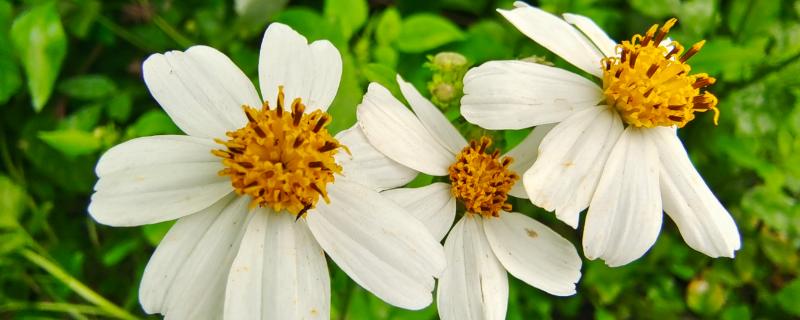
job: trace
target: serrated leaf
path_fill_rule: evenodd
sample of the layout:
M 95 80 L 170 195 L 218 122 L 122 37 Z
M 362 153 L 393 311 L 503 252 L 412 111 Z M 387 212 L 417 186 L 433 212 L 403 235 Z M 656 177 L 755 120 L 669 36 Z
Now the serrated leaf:
M 9 37 L 8 33 L 11 23 L 11 15 L 13 10 L 12 5 L 5 1 L 0 1 L 0 104 L 5 104 L 11 96 L 15 94 L 20 88 L 22 81 Z
M 402 51 L 412 53 L 417 53 L 427 51 L 452 42 L 464 39 L 464 34 L 455 24 L 444 18 L 436 15 L 425 13 L 421 13 L 409 17 L 403 21 L 401 31 L 396 42 L 397 47 Z
M 38 135 L 39 138 L 50 146 L 59 151 L 67 157 L 75 157 L 92 153 L 100 149 L 101 145 L 100 139 L 92 134 L 87 132 L 76 130 L 66 130 L 62 131 L 58 131 L 40 132 Z
M 116 92 L 117 88 L 114 82 L 109 77 L 102 75 L 86 75 L 65 79 L 59 86 L 59 91 L 73 98 L 87 100 L 91 100 L 109 97 Z
M 60 71 L 67 49 L 67 40 L 54 2 L 47 2 L 36 6 L 18 16 L 11 27 L 11 38 L 18 56 L 23 63 L 24 69 L 28 79 L 28 86 L 32 99 L 32 106 L 37 112 L 41 110 L 50 98 L 56 80 Z
M 338 26 L 341 33 L 346 40 L 351 38 L 354 32 L 361 28 L 367 20 L 368 14 L 368 5 L 366 0 L 326 0 L 324 3 L 323 14 L 329 21 Z

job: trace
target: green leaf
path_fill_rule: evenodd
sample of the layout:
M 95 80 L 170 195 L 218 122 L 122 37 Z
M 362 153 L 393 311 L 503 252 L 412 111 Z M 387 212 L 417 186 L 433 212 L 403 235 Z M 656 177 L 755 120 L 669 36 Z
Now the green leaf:
M 59 86 L 60 91 L 70 97 L 78 99 L 91 100 L 105 98 L 110 96 L 116 92 L 117 88 L 115 84 L 109 77 L 102 75 L 86 75 L 65 79 Z
M 175 221 L 167 221 L 159 223 L 142 226 L 142 232 L 145 238 L 149 244 L 153 246 L 157 246 L 173 225 L 174 225 Z
M 397 84 L 396 77 L 397 73 L 387 66 L 380 64 L 372 63 L 364 66 L 362 70 L 368 81 L 378 83 L 390 90 L 393 95 L 397 97 L 403 96 L 400 94 L 399 85 Z
M 333 134 L 350 127 L 356 122 L 355 108 L 362 99 L 363 91 L 359 84 L 355 66 L 354 59 L 350 54 L 344 53 L 342 57 L 343 59 L 343 67 L 341 83 L 337 94 L 328 111 L 333 117 L 331 124 L 326 128 Z
M 102 259 L 103 265 L 108 266 L 113 266 L 117 264 L 130 254 L 133 251 L 139 247 L 140 243 L 139 238 L 127 238 L 113 246 L 103 254 Z
M 68 31 L 80 39 L 85 39 L 89 33 L 101 10 L 101 2 L 97 0 L 77 0 L 72 3 L 68 3 L 72 6 L 66 15 L 65 13 L 65 25 Z
M 742 45 L 734 43 L 730 38 L 723 37 L 719 37 L 712 40 L 708 41 L 699 53 L 692 58 L 690 62 L 695 72 L 706 72 L 713 76 L 722 75 L 722 79 L 729 81 L 745 80 L 751 78 L 755 69 L 762 60 L 767 46 L 767 38 L 762 38 L 750 41 Z
M 324 39 L 328 40 L 341 50 L 347 50 L 347 42 L 343 35 L 335 25 L 325 19 L 317 12 L 308 8 L 300 7 L 292 7 L 281 12 L 276 16 L 275 21 L 287 24 L 304 36 L 310 41 Z
M 375 39 L 379 45 L 388 45 L 395 41 L 399 37 L 402 26 L 402 19 L 399 12 L 393 7 L 392 7 L 385 10 L 379 19 L 375 31 Z
M 139 117 L 136 122 L 127 128 L 126 136 L 131 138 L 135 137 L 156 135 L 161 134 L 176 134 L 181 132 L 178 128 L 172 121 L 167 114 L 160 110 L 151 110 Z
M 744 38 L 756 37 L 764 33 L 776 23 L 781 10 L 781 1 L 765 1 L 743 0 L 735 0 L 730 3 L 727 20 L 729 28 Z
M 87 132 L 71 129 L 61 131 L 39 132 L 38 137 L 50 146 L 59 151 L 68 157 L 75 157 L 92 153 L 100 149 L 101 145 L 101 140 L 93 134 Z
M 795 316 L 800 316 L 800 278 L 796 278 L 786 286 L 781 289 L 776 296 L 779 304 L 784 310 L 790 313 Z
M 32 99 L 33 110 L 40 111 L 49 100 L 67 50 L 67 40 L 55 5 L 52 1 L 36 6 L 16 18 L 11 29 L 11 37 L 18 56 L 23 62 L 23 66 L 28 79 L 28 86 Z
M 130 114 L 132 107 L 133 102 L 131 94 L 127 92 L 123 92 L 115 95 L 110 99 L 108 104 L 106 110 L 107 115 L 112 119 L 121 122 L 123 122 L 127 120 Z
M 73 129 L 88 132 L 93 130 L 98 122 L 103 109 L 102 105 L 98 104 L 94 104 L 92 105 L 84 106 L 77 111 L 71 114 L 60 123 L 58 129 L 64 130 L 65 129 Z
M 351 38 L 355 31 L 362 27 L 367 20 L 368 14 L 368 5 L 366 0 L 326 0 L 324 3 L 323 13 L 326 18 L 334 24 L 338 26 L 342 34 L 346 40 Z
M 13 9 L 11 5 L 5 1 L 0 1 L 0 104 L 5 104 L 11 96 L 13 96 L 19 89 L 22 83 L 21 76 L 16 61 L 11 43 L 8 34 L 11 23 L 11 17 Z
M 657 18 L 661 18 L 669 16 L 678 10 L 680 6 L 679 0 L 631 0 L 629 3 L 633 8 L 642 13 L 651 17 Z
M 25 207 L 26 194 L 24 189 L 16 184 L 10 179 L 4 175 L 0 175 L 0 229 L 7 228 L 13 228 L 19 226 L 18 220 L 24 211 Z
M 412 15 L 403 21 L 402 28 L 396 42 L 397 47 L 402 51 L 412 53 L 417 53 L 427 51 L 452 42 L 464 39 L 464 34 L 455 24 L 444 18 L 436 15 L 425 13 Z

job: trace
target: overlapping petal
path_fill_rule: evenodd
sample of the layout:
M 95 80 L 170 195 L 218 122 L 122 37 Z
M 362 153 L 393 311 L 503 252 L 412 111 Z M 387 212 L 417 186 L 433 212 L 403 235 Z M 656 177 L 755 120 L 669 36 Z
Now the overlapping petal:
M 403 95 L 422 124 L 430 133 L 433 138 L 452 153 L 455 154 L 459 153 L 463 148 L 467 146 L 467 142 L 457 129 L 449 122 L 441 111 L 428 100 L 419 93 L 413 85 L 405 81 L 398 75 L 396 79 Z
M 594 106 L 604 98 L 601 90 L 596 84 L 581 76 L 562 69 L 524 61 L 491 61 L 468 71 L 464 79 L 464 96 L 461 101 L 461 114 L 470 122 L 488 129 L 520 129 L 538 125 L 559 122 L 580 111 Z
M 451 185 L 446 183 L 438 182 L 424 187 L 414 188 L 401 188 L 385 191 L 380 194 L 390 199 L 405 209 L 413 216 L 424 224 L 435 239 L 440 240 L 445 236 L 452 225 L 455 217 L 456 209 L 456 200 L 451 193 Z
M 340 151 L 335 157 L 337 161 L 342 167 L 342 174 L 348 179 L 373 188 L 377 190 L 384 190 L 399 187 L 405 185 L 416 177 L 417 171 L 402 165 L 391 159 L 379 151 L 371 144 L 358 126 L 354 126 L 337 134 L 336 137 L 339 142 L 348 148 L 350 152 Z
M 642 256 L 655 242 L 660 231 L 662 220 L 662 206 L 659 188 L 659 167 L 658 152 L 655 145 L 645 136 L 646 129 L 628 127 L 619 138 L 607 161 L 587 214 L 584 230 L 583 241 L 584 253 L 588 259 L 602 258 L 611 267 L 624 265 Z

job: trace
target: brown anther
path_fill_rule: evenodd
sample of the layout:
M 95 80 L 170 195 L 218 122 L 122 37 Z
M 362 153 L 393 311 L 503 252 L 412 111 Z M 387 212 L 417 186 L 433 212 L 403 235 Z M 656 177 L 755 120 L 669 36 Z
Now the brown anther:
M 317 132 L 325 125 L 328 120 L 327 116 L 322 115 L 316 123 L 312 130 L 312 131 L 316 133 Z
M 669 115 L 668 118 L 673 121 L 679 122 L 683 121 L 684 118 L 680 116 Z
M 676 18 L 672 18 L 666 22 L 660 29 L 658 35 L 655 37 L 654 42 L 654 46 L 658 46 L 668 33 L 670 29 L 674 26 L 677 21 L 677 19 Z
M 648 78 L 652 78 L 652 77 L 655 73 L 658 70 L 659 66 L 658 64 L 652 64 L 648 70 L 647 73 Z
M 337 148 L 339 146 L 335 143 L 331 142 L 327 142 L 317 150 L 320 152 L 325 152 L 333 150 Z
M 704 46 L 705 42 L 705 40 L 701 40 L 700 42 L 694 44 L 680 59 L 681 62 L 685 62 L 691 58 L 694 55 L 699 52 L 702 47 Z
M 323 167 L 323 163 L 320 161 L 313 161 L 308 163 L 308 166 L 312 168 L 319 168 Z

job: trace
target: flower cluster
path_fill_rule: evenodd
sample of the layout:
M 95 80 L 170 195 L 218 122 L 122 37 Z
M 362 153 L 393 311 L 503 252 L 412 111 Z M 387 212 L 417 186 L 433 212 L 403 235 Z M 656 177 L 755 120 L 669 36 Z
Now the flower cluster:
M 705 74 L 693 74 L 687 61 L 701 49 L 703 41 L 688 48 L 665 36 L 677 21 L 673 19 L 618 44 L 588 18 L 570 13 L 559 17 L 517 1 L 513 10 L 497 10 L 525 35 L 596 79 L 528 60 L 491 61 L 470 69 L 464 57 L 453 53 L 433 59 L 439 71 L 459 74 L 430 84 L 433 103 L 398 75 L 396 80 L 407 106 L 382 85 L 372 82 L 356 110 L 357 124 L 335 135 L 326 128 L 335 115 L 325 112 L 337 93 L 343 61 L 336 47 L 326 40 L 311 42 L 284 24 L 272 23 L 264 34 L 259 61 L 259 91 L 231 60 L 213 48 L 202 46 L 150 56 L 143 64 L 144 80 L 153 97 L 186 135 L 134 138 L 107 151 L 96 166 L 98 179 L 88 212 L 100 223 L 115 226 L 134 226 L 178 219 L 153 255 L 144 272 L 138 296 L 145 311 L 176 319 L 286 319 L 329 318 L 330 286 L 326 256 L 361 286 L 391 305 L 418 310 L 432 304 L 434 288 L 441 319 L 504 319 L 508 298 L 508 274 L 555 296 L 573 295 L 581 275 L 582 260 L 573 244 L 554 230 L 513 208 L 508 197 L 525 198 L 577 229 L 581 211 L 587 210 L 583 231 L 583 253 L 589 259 L 601 258 L 610 266 L 622 266 L 639 258 L 654 244 L 662 225 L 662 211 L 672 218 L 689 246 L 712 257 L 732 257 L 741 244 L 735 222 L 694 168 L 676 133 L 700 112 L 713 111 L 718 117 L 717 98 L 707 90 L 716 80 Z M 463 118 L 487 130 L 534 128 L 528 136 L 505 154 L 493 146 L 490 136 L 469 140 L 439 110 L 459 101 Z M 415 188 L 405 187 L 420 173 L 436 177 L 438 182 Z M 442 92 L 446 84 L 460 92 Z

